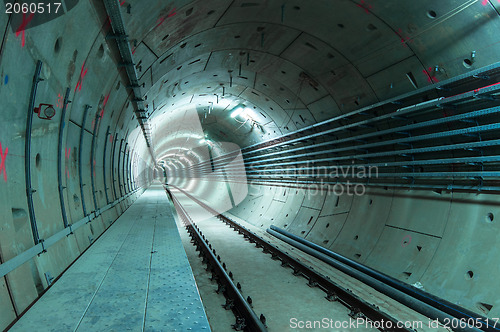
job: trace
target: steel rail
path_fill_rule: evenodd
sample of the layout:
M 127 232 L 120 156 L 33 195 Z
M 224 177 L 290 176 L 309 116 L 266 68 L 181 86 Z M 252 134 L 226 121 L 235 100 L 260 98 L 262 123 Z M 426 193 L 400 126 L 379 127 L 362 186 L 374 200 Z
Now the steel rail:
M 287 231 L 276 226 L 271 225 L 267 232 L 275 236 L 275 233 L 269 232 L 271 230 L 291 239 L 315 251 L 325 255 L 333 259 L 333 262 L 329 261 L 328 263 L 336 267 L 342 267 L 339 262 L 348 266 L 369 276 L 385 283 L 392 287 L 420 300 L 440 310 L 458 318 L 462 318 L 466 320 L 472 318 L 477 323 L 479 319 L 481 327 L 488 328 L 488 322 L 487 318 L 432 294 L 412 286 L 397 279 L 376 270 L 370 267 L 357 262 L 335 252 L 329 250 Z M 500 331 L 500 327 L 495 329 L 493 326 L 493 330 Z M 302 247 L 296 247 L 301 250 L 306 248 Z M 349 268 L 345 271 L 352 271 Z
M 241 184 L 277 186 L 300 189 L 330 191 L 335 192 L 336 185 L 349 185 L 353 186 L 358 185 L 370 185 L 370 187 L 380 187 L 385 189 L 392 188 L 415 189 L 422 189 L 433 190 L 439 193 L 443 191 L 448 192 L 454 191 L 473 192 L 478 192 L 496 194 L 500 193 L 500 186 L 493 186 L 481 183 L 474 185 L 446 184 L 434 184 L 400 183 L 374 182 L 344 181 L 338 181 L 333 182 L 327 181 L 321 181 L 321 182 L 309 180 L 301 180 L 285 181 L 288 179 L 268 180 L 259 180 L 248 179 L 244 181 L 240 179 L 228 182 Z M 221 182 L 217 179 L 208 179 L 204 178 L 203 181 L 212 181 Z M 170 182 L 175 183 L 175 178 Z M 194 177 L 193 181 L 197 179 Z
M 218 169 L 213 172 L 200 172 L 192 173 L 199 176 L 212 175 L 218 174 L 230 170 L 229 177 L 238 175 L 249 174 L 256 174 L 282 172 L 313 171 L 317 171 L 345 169 L 350 172 L 356 168 L 368 168 L 391 167 L 425 166 L 430 165 L 445 165 L 485 163 L 486 162 L 500 162 L 500 156 L 494 155 L 495 156 L 471 157 L 424 160 L 414 160 L 390 162 L 385 162 L 357 164 L 351 163 L 347 164 L 325 165 L 313 167 L 287 168 L 274 168 L 268 169 L 268 167 L 286 166 L 290 165 L 293 166 L 304 164 L 314 164 L 326 162 L 336 161 L 337 158 L 330 158 L 314 160 L 304 160 L 293 162 L 256 166 L 245 167 L 246 171 L 247 172 L 243 173 L 239 167 L 235 167 L 227 169 Z
M 321 143 L 304 147 L 310 149 L 324 146 L 337 145 L 343 143 L 354 141 L 361 141 L 367 138 L 400 132 L 408 132 L 411 130 L 441 125 L 446 123 L 464 120 L 466 119 L 475 118 L 495 114 L 500 112 L 500 107 L 493 107 L 476 111 L 468 112 L 453 116 L 421 122 L 414 124 L 396 127 L 388 129 L 345 138 Z M 269 155 L 260 155 L 245 159 L 248 164 L 267 162 L 270 160 L 279 160 L 280 158 L 249 162 L 251 160 L 259 158 L 260 159 Z M 278 153 L 290 153 L 297 150 L 283 150 Z M 281 157 L 283 159 L 298 157 L 299 156 L 293 156 Z M 320 152 L 314 152 L 314 154 L 323 154 Z M 350 149 L 359 148 L 354 146 Z
M 317 287 L 323 290 L 327 294 L 326 298 L 330 301 L 337 301 L 349 308 L 351 311 L 349 315 L 354 318 L 366 318 L 374 322 L 391 322 L 392 327 L 390 331 L 411 331 L 410 329 L 400 328 L 394 328 L 398 325 L 398 320 L 382 311 L 374 305 L 370 304 L 350 291 L 337 284 L 327 277 L 312 269 L 287 253 L 258 236 L 249 230 L 226 217 L 178 187 L 172 185 L 168 185 L 175 188 L 228 225 L 258 247 L 262 248 L 265 253 L 270 253 L 274 259 L 279 259 L 283 266 L 288 266 L 293 269 L 295 275 L 302 275 L 309 281 L 308 285 L 312 287 Z
M 225 308 L 233 311 L 236 317 L 236 323 L 232 326 L 236 330 L 242 330 L 250 332 L 263 332 L 267 331 L 267 327 L 262 323 L 248 303 L 242 295 L 220 262 L 220 256 L 216 257 L 216 253 L 215 249 L 211 249 L 208 242 L 178 200 L 170 191 L 166 186 L 165 189 L 175 207 L 178 214 L 185 226 L 200 254 L 206 262 L 219 286 L 227 300 Z
M 452 89 L 451 85 L 455 83 L 463 83 L 467 80 L 472 78 L 484 84 L 484 78 L 486 77 L 490 78 L 491 72 L 498 71 L 494 74 L 498 75 L 500 67 L 500 62 L 495 63 L 469 72 L 423 88 L 373 104 L 351 112 L 337 116 L 332 118 L 300 129 L 268 140 L 259 142 L 248 146 L 241 150 L 246 150 L 260 145 L 264 145 L 274 141 L 277 141 L 304 131 L 311 130 L 324 125 L 346 118 L 356 115 L 365 113 L 368 111 L 383 107 L 384 106 L 401 105 L 403 100 L 409 99 L 416 96 L 424 95 L 429 92 L 441 92 L 448 91 Z
M 391 113 L 386 114 L 366 120 L 361 121 L 341 127 L 331 129 L 310 135 L 297 138 L 293 140 L 282 141 L 272 145 L 265 146 L 264 149 L 275 148 L 281 145 L 290 144 L 296 141 L 308 139 L 329 133 L 330 130 L 337 131 L 342 130 L 346 130 L 353 127 L 366 125 L 373 121 L 383 120 L 396 117 L 401 118 L 402 115 L 425 109 L 442 107 L 444 105 L 480 97 L 487 94 L 496 93 L 499 91 L 499 86 L 495 84 L 493 85 L 485 86 L 459 94 L 445 98 L 444 97 L 425 102 L 396 109 Z M 338 116 L 284 135 L 264 141 L 242 148 L 242 151 L 264 144 L 274 141 L 279 141 L 286 137 L 295 135 L 298 133 L 314 129 L 323 125 L 344 119 L 347 119 L 354 115 L 360 114 L 365 115 L 368 110 L 372 110 L 383 105 L 392 104 L 399 104 L 394 101 L 406 98 L 408 94 L 402 96 L 390 99 L 386 101 L 362 108 L 362 109 Z M 450 82 L 462 79 L 476 75 L 480 72 L 486 72 L 500 67 L 500 62 L 493 65 L 478 69 L 476 74 L 471 73 L 449 80 Z M 249 152 L 242 152 L 244 155 L 258 151 L 261 149 L 256 149 Z M 484 83 L 482 79 L 478 81 Z
M 447 131 L 443 132 L 419 135 L 420 136 L 413 136 L 386 141 L 366 144 L 355 146 L 351 146 L 337 149 L 336 148 L 337 152 L 344 151 L 355 150 L 359 150 L 382 146 L 386 145 L 411 143 L 421 141 L 463 135 L 468 135 L 487 131 L 496 130 L 500 129 L 500 123 L 496 123 L 494 124 L 490 124 L 473 127 L 466 128 Z M 327 142 L 326 144 L 331 144 L 331 142 Z M 302 147 L 305 148 L 310 148 L 308 147 Z

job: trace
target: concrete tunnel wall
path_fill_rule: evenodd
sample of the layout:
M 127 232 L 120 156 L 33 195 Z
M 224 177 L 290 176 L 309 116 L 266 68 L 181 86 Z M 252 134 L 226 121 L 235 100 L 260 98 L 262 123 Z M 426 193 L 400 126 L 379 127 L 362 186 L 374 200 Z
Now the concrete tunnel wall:
M 57 277 L 101 234 L 123 213 L 151 182 L 152 176 L 151 157 L 142 146 L 144 138 L 137 127 L 120 73 L 111 56 L 105 38 L 106 25 L 96 13 L 90 1 L 81 1 L 69 14 L 30 29 L 17 36 L 8 25 L 9 16 L 0 12 L 0 24 L 6 33 L 1 50 L 2 84 L 0 90 L 2 121 L 0 135 L 0 143 L 3 149 L 6 175 L 0 180 L 0 261 L 5 262 L 34 246 L 27 205 L 24 168 L 26 117 L 37 60 L 44 61 L 36 97 L 36 106 L 41 103 L 53 104 L 57 113 L 51 121 L 39 119 L 34 113 L 31 143 L 31 171 L 34 208 L 40 239 L 47 239 L 64 229 L 59 201 L 57 164 L 59 131 L 63 130 L 62 173 L 66 213 L 69 225 L 84 218 L 79 176 L 79 154 L 82 147 L 82 182 L 87 215 L 123 197 L 126 199 L 50 247 L 47 252 L 34 257 L 0 279 L 0 329 L 4 329 L 34 301 L 48 286 L 45 274 L 53 278 Z M 63 129 L 60 124 L 66 88 L 70 88 L 69 103 Z M 94 203 L 91 183 L 93 177 L 97 207 Z M 83 118 L 85 105 L 92 106 L 86 118 Z M 93 134 L 95 138 L 94 160 L 91 160 Z M 83 144 L 80 145 L 81 126 L 84 122 Z M 85 23 L 85 29 L 75 25 L 76 21 Z
M 233 124 L 226 121 L 205 125 L 224 139 L 243 147 L 414 89 L 406 73 L 415 73 L 414 81 L 420 87 L 467 72 L 469 68 L 463 63 L 473 49 L 479 53 L 474 66 L 480 67 L 494 62 L 499 50 L 497 31 L 500 26 L 497 2 L 426 1 L 418 2 L 382 1 L 339 1 L 334 10 L 329 1 L 319 1 L 312 5 L 297 1 L 287 3 L 285 12 L 279 2 L 216 1 L 128 1 L 122 8 L 125 22 L 134 45 L 136 62 L 149 101 L 163 95 L 162 105 L 189 105 L 190 96 L 224 91 L 252 104 L 273 120 L 267 131 L 238 137 L 226 135 Z M 81 126 L 85 122 L 82 156 L 83 198 L 89 212 L 122 198 L 132 188 L 140 189 L 92 221 L 14 270 L 0 280 L 0 328 L 5 328 L 33 302 L 48 286 L 45 276 L 57 277 L 118 217 L 151 182 L 156 161 L 151 158 L 134 116 L 124 75 L 112 40 L 106 39 L 109 23 L 102 4 L 96 1 L 80 1 L 67 14 L 17 34 L 10 26 L 10 16 L 0 12 L 0 24 L 5 32 L 0 53 L 0 97 L 3 101 L 0 139 L 5 167 L 5 181 L 0 172 L 0 258 L 3 263 L 34 246 L 26 200 L 24 162 L 26 115 L 36 63 L 41 59 L 43 66 L 35 103 L 54 103 L 57 113 L 50 122 L 34 117 L 31 145 L 31 169 L 34 206 L 41 240 L 49 238 L 63 229 L 57 182 L 58 134 L 63 129 L 63 170 L 64 200 L 69 224 L 83 219 L 78 162 Z M 229 212 L 263 229 L 273 224 L 411 284 L 419 283 L 430 292 L 490 317 L 499 317 L 500 307 L 495 286 L 500 267 L 497 263 L 499 198 L 495 195 L 368 188 L 364 196 L 319 194 L 315 191 L 281 185 L 250 185 L 245 200 Z M 225 196 L 226 185 L 189 179 L 175 179 L 176 183 L 214 204 Z M 228 68 L 237 71 L 238 63 L 228 58 L 227 52 L 239 53 L 241 49 L 252 51 L 253 60 L 244 68 L 242 77 L 229 78 Z M 316 88 L 309 85 L 301 86 L 295 78 L 304 70 L 320 83 Z M 71 92 L 64 128 L 60 126 L 62 103 L 68 86 Z M 460 9 L 441 26 L 434 28 L 435 18 L 455 7 Z M 91 158 L 93 133 L 95 137 L 95 167 Z M 97 207 L 93 206 L 92 177 L 95 184 Z M 437 64 L 441 70 L 429 75 L 428 67 Z M 85 121 L 83 115 L 86 105 L 92 106 Z M 124 164 L 123 151 L 131 153 Z

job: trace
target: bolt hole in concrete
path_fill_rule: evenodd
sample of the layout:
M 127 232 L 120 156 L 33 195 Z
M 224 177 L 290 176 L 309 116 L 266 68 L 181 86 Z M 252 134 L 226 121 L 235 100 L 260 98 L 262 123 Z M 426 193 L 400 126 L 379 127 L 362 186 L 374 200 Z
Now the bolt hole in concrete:
M 327 223 L 325 228 L 328 228 L 330 225 L 331 224 Z
M 59 37 L 56 41 L 54 47 L 54 52 L 57 53 L 59 52 L 62 44 L 62 37 Z
M 358 240 L 359 236 L 357 234 L 354 238 L 354 240 Z
M 97 55 L 97 56 L 99 59 L 103 57 L 104 53 L 104 46 L 101 44 L 98 50 Z
M 465 276 L 466 280 L 470 280 L 473 279 L 474 274 L 472 270 L 471 272 L 470 270 L 466 272 Z
M 472 60 L 468 59 L 464 59 L 463 62 L 463 66 L 466 68 L 471 68 L 473 64 Z
M 35 158 L 35 164 L 37 169 L 40 170 L 41 168 L 41 157 L 39 153 L 38 153 Z
M 431 10 L 430 9 L 427 13 L 427 16 L 432 19 L 436 18 L 437 17 L 437 13 L 435 11 Z
M 79 208 L 80 204 L 80 200 L 78 196 L 75 193 L 73 196 L 75 207 L 75 209 Z
M 493 212 L 492 214 L 491 212 L 487 214 L 486 217 L 486 221 L 491 223 L 492 221 L 493 223 L 494 217 Z
M 369 204 L 370 205 L 372 205 L 373 201 L 374 200 L 370 199 Z

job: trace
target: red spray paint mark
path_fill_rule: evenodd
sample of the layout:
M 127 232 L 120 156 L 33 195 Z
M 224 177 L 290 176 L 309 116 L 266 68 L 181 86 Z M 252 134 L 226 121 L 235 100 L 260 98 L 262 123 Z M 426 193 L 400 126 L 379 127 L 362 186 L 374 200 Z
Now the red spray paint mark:
M 103 117 L 105 110 L 105 108 L 109 99 L 110 93 L 108 93 L 108 94 L 105 98 L 103 102 L 102 109 L 100 115 L 101 119 Z
M 93 160 L 93 175 L 95 179 L 96 173 L 95 168 L 96 164 L 96 160 Z
M 490 0 L 482 0 L 481 4 L 484 6 L 488 5 L 489 1 Z M 500 3 L 500 0 L 497 0 L 498 3 Z
M 406 45 L 412 41 L 413 40 L 409 37 L 407 37 L 403 36 L 403 32 L 402 29 L 399 28 L 397 32 L 396 33 L 397 35 L 400 39 L 401 43 L 404 47 L 408 47 L 408 45 Z
M 403 248 L 408 246 L 411 243 L 412 239 L 411 235 L 406 235 L 403 239 L 401 243 L 401 245 Z
M 2 146 L 0 142 L 0 157 L 1 161 L 0 166 L 0 174 L 3 173 L 3 177 L 5 182 L 7 182 L 7 176 L 6 171 L 5 162 L 8 152 L 8 147 L 6 147 L 4 153 L 2 150 Z
M 122 5 L 127 1 L 125 0 L 124 0 L 120 2 L 120 6 L 124 6 Z
M 70 176 L 68 166 L 68 164 L 67 164 L 70 158 L 71 150 L 71 148 L 65 148 L 65 159 L 67 160 L 65 167 L 65 173 L 67 176 L 68 179 Z
M 163 23 L 166 19 L 176 15 L 176 8 L 175 8 L 171 10 L 167 15 L 159 17 L 156 23 L 155 29 Z
M 429 83 L 436 83 L 440 81 L 434 76 L 432 76 L 428 73 L 433 72 L 433 68 L 431 67 L 429 67 L 426 71 L 424 68 L 423 72 L 425 76 L 426 76 Z
M 61 108 L 63 108 L 64 103 L 64 99 L 62 95 L 60 94 L 58 94 L 58 98 L 56 103 L 56 107 Z
M 83 80 L 87 73 L 88 69 L 89 68 L 85 68 L 85 61 L 82 66 L 81 71 L 77 84 L 75 88 L 75 93 L 78 89 L 78 91 L 81 91 L 82 87 Z
M 369 9 L 372 9 L 372 6 L 364 1 L 365 0 L 362 0 L 360 4 L 356 4 L 357 7 L 361 8 L 366 12 L 364 13 L 371 14 Z
M 23 13 L 22 22 L 16 32 L 16 37 L 18 37 L 21 33 L 22 35 L 22 47 L 26 46 L 25 45 L 25 30 L 27 26 L 33 18 L 35 14 L 33 13 L 30 14 L 26 20 L 26 15 L 27 14 Z
M 111 144 L 113 140 L 113 135 L 111 134 L 110 133 L 109 140 Z

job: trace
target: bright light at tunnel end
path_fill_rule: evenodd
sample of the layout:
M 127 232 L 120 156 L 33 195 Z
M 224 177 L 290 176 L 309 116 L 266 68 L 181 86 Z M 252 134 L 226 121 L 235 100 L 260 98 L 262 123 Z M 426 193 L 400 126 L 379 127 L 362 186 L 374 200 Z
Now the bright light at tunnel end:
M 231 114 L 231 118 L 235 118 L 239 115 L 245 110 L 245 106 L 243 105 L 238 105 L 237 107 L 233 109 Z

